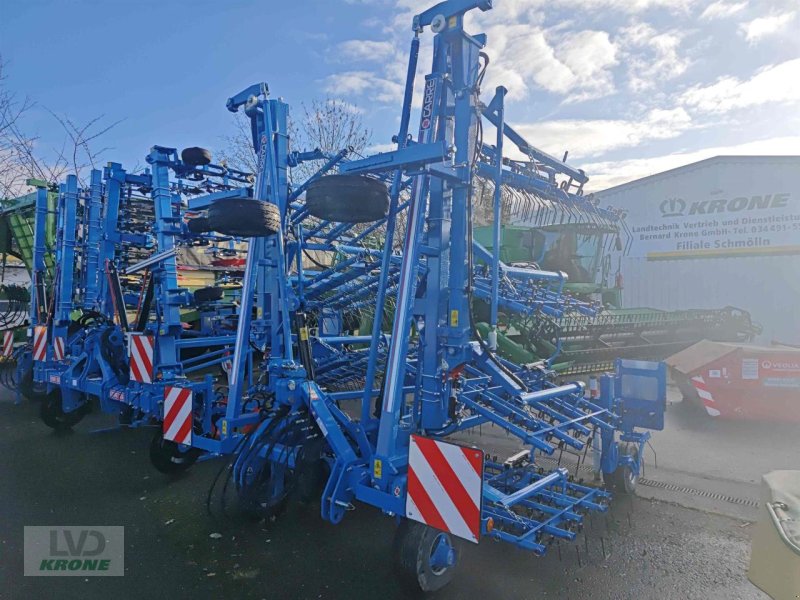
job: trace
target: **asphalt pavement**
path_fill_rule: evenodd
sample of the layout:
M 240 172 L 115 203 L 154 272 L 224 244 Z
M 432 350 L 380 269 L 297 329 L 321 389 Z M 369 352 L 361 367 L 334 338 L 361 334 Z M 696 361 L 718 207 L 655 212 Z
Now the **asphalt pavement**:
M 150 466 L 147 455 L 149 430 L 96 431 L 114 424 L 108 415 L 91 414 L 70 433 L 56 434 L 40 423 L 35 402 L 14 406 L 10 393 L 0 394 L 0 599 L 189 598 L 407 598 L 394 577 L 390 551 L 395 523 L 376 510 L 359 504 L 337 527 L 319 519 L 318 506 L 293 504 L 276 521 L 255 523 L 241 519 L 229 505 L 223 511 L 216 496 L 209 515 L 206 504 L 209 487 L 223 463 L 218 459 L 197 464 L 180 478 L 165 477 Z M 792 464 L 791 450 L 797 451 L 797 442 L 775 442 L 774 428 L 734 428 L 741 442 L 727 444 L 726 425 L 708 424 L 671 409 L 667 429 L 653 438 L 659 461 L 657 470 L 648 457 L 647 482 L 691 481 L 676 493 L 667 483 L 640 487 L 640 497 L 619 500 L 609 514 L 592 517 L 576 541 L 555 546 L 542 558 L 501 543 L 465 544 L 455 581 L 434 597 L 446 599 L 544 598 L 599 599 L 746 599 L 767 598 L 746 580 L 754 507 L 714 498 L 714 492 L 696 494 L 723 484 L 740 497 L 754 491 L 762 470 Z M 121 577 L 23 577 L 23 529 L 24 525 L 121 525 L 125 527 L 125 575 Z M 485 429 L 476 446 L 512 449 L 513 443 Z M 781 460 L 758 458 L 765 445 Z

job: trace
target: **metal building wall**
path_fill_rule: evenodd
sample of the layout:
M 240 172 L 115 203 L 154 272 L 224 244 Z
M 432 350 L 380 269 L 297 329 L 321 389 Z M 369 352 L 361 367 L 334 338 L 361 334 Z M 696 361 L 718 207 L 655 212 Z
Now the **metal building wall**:
M 609 189 L 597 194 L 602 205 L 611 205 L 628 210 L 627 222 L 633 231 L 633 247 L 621 263 L 625 286 L 623 301 L 626 307 L 645 306 L 662 309 L 717 308 L 732 305 L 749 311 L 755 320 L 763 325 L 764 333 L 758 341 L 764 343 L 774 340 L 800 344 L 800 157 L 717 157 Z M 732 210 L 745 203 L 730 204 L 734 198 L 763 198 L 768 195 L 784 194 L 782 208 Z M 680 252 L 683 239 L 676 236 L 676 231 L 689 231 L 700 221 L 714 223 L 689 240 L 701 244 L 709 242 L 710 250 Z M 722 241 L 735 242 L 754 238 L 756 247 L 733 250 L 728 255 L 711 258 L 697 257 L 709 252 Z M 691 206 L 698 201 L 705 210 L 718 199 L 726 200 L 725 210 L 706 215 L 691 215 Z M 752 229 L 749 220 L 772 216 L 776 219 L 765 226 Z M 676 223 L 681 225 L 666 239 L 645 239 L 648 235 L 655 237 Z M 677 218 L 669 212 L 682 212 Z
M 718 308 L 730 305 L 747 310 L 765 328 L 759 342 L 768 343 L 773 340 L 800 345 L 800 256 L 777 256 L 665 261 L 648 262 L 645 258 L 623 258 L 622 270 L 624 278 L 623 302 L 626 307 L 644 306 L 668 310 L 696 308 Z

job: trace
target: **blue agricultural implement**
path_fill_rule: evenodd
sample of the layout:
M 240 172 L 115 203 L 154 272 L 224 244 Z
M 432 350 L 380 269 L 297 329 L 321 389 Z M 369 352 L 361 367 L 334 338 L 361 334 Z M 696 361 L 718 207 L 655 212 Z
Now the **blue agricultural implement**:
M 34 379 L 48 386 L 47 417 L 68 426 L 94 396 L 106 410 L 118 410 L 127 425 L 160 423 L 150 455 L 161 471 L 185 469 L 200 454 L 229 456 L 231 466 L 221 492 L 234 491 L 241 509 L 261 518 L 277 514 L 293 492 L 320 497 L 322 519 L 336 524 L 359 503 L 375 506 L 398 522 L 394 548 L 398 570 L 406 582 L 425 591 L 435 591 L 451 581 L 460 556 L 457 540 L 499 539 L 541 555 L 553 541 L 574 540 L 588 513 L 607 511 L 613 493 L 633 492 L 650 429 L 662 429 L 666 395 L 664 365 L 624 359 L 600 379 L 599 394 L 586 396 L 583 383 L 557 383 L 549 361 L 518 364 L 498 354 L 498 315 L 595 315 L 600 304 L 565 293 L 567 273 L 512 265 L 501 260 L 503 203 L 527 202 L 527 210 L 575 215 L 595 223 L 616 223 L 620 216 L 583 195 L 586 173 L 530 145 L 505 119 L 505 88 L 499 86 L 487 103 L 481 99 L 481 85 L 489 65 L 486 36 L 463 31 L 467 12 L 492 9 L 491 0 L 447 0 L 415 16 L 395 150 L 352 160 L 348 148 L 334 154 L 290 149 L 287 103 L 270 97 L 266 83 L 256 84 L 228 99 L 227 108 L 249 118 L 258 168 L 252 177 L 214 164 L 205 150 L 154 147 L 147 158 L 151 171 L 132 176 L 113 163 L 83 191 L 71 176 L 59 191 L 57 261 L 52 308 L 40 296 L 35 275 L 32 309 Z M 189 332 L 182 324 L 180 309 L 195 304 L 176 279 L 176 248 L 201 240 L 247 242 L 238 308 L 209 309 L 207 328 Z M 503 460 L 457 440 L 488 423 L 516 438 L 525 451 Z M 577 481 L 564 466 L 549 467 L 545 457 L 566 451 L 583 457 L 595 447 L 607 489 Z M 417 135 L 409 134 L 420 44 L 427 30 L 433 34 L 432 66 L 423 83 Z M 477 187 L 491 187 L 492 249 L 472 239 Z M 128 321 L 121 276 L 143 272 L 136 319 Z M 123 205 L 134 198 L 153 212 L 149 223 L 121 218 Z M 308 160 L 322 166 L 307 182 L 291 182 L 290 170 Z M 472 316 L 476 297 L 489 308 L 483 335 Z M 220 386 L 208 368 L 228 363 L 227 386 Z M 76 308 L 91 316 L 70 330 Z M 184 353 L 191 348 L 210 349 L 196 359 Z M 219 317 L 236 328 L 223 329 Z M 131 247 L 143 251 L 129 259 Z
M 554 384 L 547 363 L 517 365 L 495 354 L 498 307 L 557 316 L 570 312 L 591 314 L 597 307 L 564 295 L 565 274 L 508 266 L 472 239 L 473 189 L 479 178 L 494 180 L 494 248 L 499 248 L 503 188 L 513 188 L 534 196 L 540 203 L 610 221 L 619 217 L 583 197 L 586 174 L 531 146 L 504 120 L 504 87 L 487 104 L 480 100 L 480 86 L 488 65 L 485 36 L 463 31 L 464 14 L 473 9 L 490 10 L 488 0 L 448 0 L 416 16 L 396 150 L 348 162 L 334 156 L 319 174 L 292 190 L 286 175 L 298 158 L 288 148 L 286 103 L 269 97 L 266 84 L 254 85 L 228 100 L 229 110 L 243 110 L 251 120 L 258 168 L 252 201 L 269 204 L 276 215 L 274 232 L 250 239 L 226 410 L 214 439 L 198 421 L 206 409 L 195 404 L 192 447 L 235 454 L 230 477 L 243 509 L 264 516 L 276 513 L 294 487 L 316 481 L 321 487 L 321 517 L 336 524 L 359 502 L 374 505 L 399 522 L 395 544 L 397 566 L 405 579 L 425 591 L 438 590 L 451 579 L 459 554 L 454 539 L 496 538 L 542 554 L 553 540 L 573 540 L 587 512 L 607 510 L 611 493 L 573 481 L 564 467 L 546 471 L 536 458 L 566 448 L 585 453 L 596 438 L 604 480 L 618 493 L 630 493 L 640 472 L 647 429 L 661 429 L 665 404 L 665 371 L 662 364 L 620 360 L 615 373 L 601 376 L 599 397 L 586 398 L 582 383 Z M 528 449 L 507 462 L 491 461 L 482 450 L 450 442 L 449 437 L 489 422 L 519 439 Z M 417 139 L 408 134 L 421 34 L 428 28 L 434 34 L 432 71 L 425 78 Z M 477 294 L 490 306 L 489 332 L 484 341 L 474 326 L 471 308 Z M 345 324 L 344 314 L 370 305 L 368 332 Z M 310 271 L 304 258 L 312 251 L 339 258 Z M 508 142 L 528 160 L 506 161 L 503 151 Z M 260 365 L 247 361 L 250 344 L 265 351 Z M 259 412 L 244 410 L 257 397 Z M 493 145 L 483 141 L 491 130 Z

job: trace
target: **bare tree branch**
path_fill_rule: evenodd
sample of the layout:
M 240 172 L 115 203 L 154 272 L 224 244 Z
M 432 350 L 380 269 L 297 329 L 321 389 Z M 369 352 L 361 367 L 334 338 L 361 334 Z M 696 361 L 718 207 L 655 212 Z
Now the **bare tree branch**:
M 84 123 L 77 123 L 66 115 L 60 116 L 48 108 L 43 107 L 60 125 L 65 134 L 60 146 L 48 148 L 42 147 L 40 138 L 25 131 L 22 125 L 25 117 L 37 105 L 29 98 L 19 99 L 5 84 L 5 64 L 0 58 L 0 197 L 16 197 L 27 189 L 26 180 L 33 178 L 43 180 L 49 183 L 59 183 L 69 171 L 73 173 L 84 183 L 82 176 L 87 168 L 95 168 L 100 157 L 110 147 L 95 148 L 94 144 L 99 138 L 121 122 L 120 120 L 102 126 L 103 114 Z
M 298 118 L 290 118 L 288 130 L 292 149 L 301 151 L 319 149 L 324 152 L 333 154 L 344 148 L 350 147 L 358 154 L 362 153 L 371 141 L 372 133 L 364 124 L 362 111 L 357 107 L 342 100 L 329 98 L 324 100 L 315 100 L 308 104 L 301 104 Z M 251 172 L 255 172 L 257 168 L 257 158 L 253 149 L 250 121 L 244 114 L 235 113 L 233 133 L 223 137 L 223 148 L 219 153 L 220 159 L 233 168 Z M 292 169 L 292 181 L 301 183 L 321 167 L 321 161 L 306 163 Z

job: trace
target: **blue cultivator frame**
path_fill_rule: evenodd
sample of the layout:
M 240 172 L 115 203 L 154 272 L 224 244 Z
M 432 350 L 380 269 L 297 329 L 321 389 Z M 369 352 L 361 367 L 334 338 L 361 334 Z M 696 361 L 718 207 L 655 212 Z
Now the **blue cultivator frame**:
M 488 104 L 479 97 L 489 58 L 482 52 L 487 36 L 463 31 L 465 13 L 491 9 L 491 0 L 447 0 L 415 16 L 396 150 L 352 161 L 347 148 L 335 154 L 289 151 L 288 104 L 270 97 L 266 83 L 254 85 L 229 99 L 226 107 L 250 118 L 258 167 L 253 185 L 244 173 L 233 186 L 222 167 L 186 165 L 172 148 L 155 147 L 147 158 L 153 172 L 133 177 L 113 166 L 106 171 L 106 217 L 126 184 L 148 188 L 154 207 L 154 226 L 143 243 L 156 251 L 125 271 L 148 267 L 154 278 L 152 298 L 136 328 L 123 323 L 113 277 L 107 287 L 84 276 L 83 307 L 98 306 L 118 352 L 135 333 L 152 338 L 154 366 L 150 381 L 128 381 L 108 365 L 108 346 L 90 344 L 89 327 L 69 344 L 68 358 L 37 367 L 37 377 L 62 391 L 61 415 L 75 412 L 87 393 L 112 400 L 136 422 L 164 421 L 154 447 L 161 470 L 184 468 L 201 452 L 233 455 L 230 476 L 241 507 L 260 516 L 274 515 L 293 490 L 318 488 L 323 519 L 338 524 L 357 501 L 372 505 L 398 520 L 398 567 L 411 582 L 429 592 L 448 583 L 458 560 L 455 536 L 476 542 L 486 535 L 541 554 L 552 540 L 572 540 L 588 512 L 606 510 L 614 494 L 633 491 L 650 429 L 662 429 L 665 400 L 664 366 L 625 360 L 600 380 L 600 397 L 586 397 L 583 383 L 556 383 L 548 362 L 517 365 L 496 355 L 498 311 L 559 316 L 572 312 L 592 315 L 599 306 L 565 295 L 566 274 L 509 266 L 500 262 L 502 207 L 509 197 L 548 218 L 612 222 L 619 216 L 583 196 L 585 173 L 532 146 L 505 121 L 505 88 L 498 87 Z M 192 238 L 181 223 L 184 181 L 219 177 L 219 187 L 189 200 L 188 209 L 213 211 L 224 206 L 243 222 L 258 214 L 264 228 L 249 238 L 235 335 L 185 336 L 178 309 L 188 300 L 177 284 L 173 250 L 178 240 Z M 567 451 L 584 456 L 597 439 L 607 490 L 574 482 L 565 468 L 546 469 L 539 457 Z M 491 423 L 516 438 L 526 450 L 500 462 L 483 451 L 454 444 L 449 437 Z M 191 346 L 221 348 L 200 363 L 207 368 L 232 351 L 227 391 L 216 392 L 211 374 L 196 382 L 179 350 Z M 431 72 L 425 77 L 417 139 L 408 134 L 421 37 L 428 28 L 434 34 Z M 472 231 L 478 183 L 490 186 L 494 229 L 492 253 L 472 240 Z M 57 335 L 74 305 L 76 284 L 62 275 L 52 335 Z M 67 180 L 61 257 L 72 251 L 74 180 Z M 84 254 L 86 264 L 108 264 L 126 241 L 123 234 Z M 306 160 L 323 163 L 314 177 L 292 188 L 289 170 Z M 477 299 L 491 308 L 487 340 L 478 333 L 471 316 Z M 508 160 L 505 146 L 510 143 L 525 160 Z M 87 209 L 88 241 L 97 220 Z M 353 327 L 353 313 L 368 317 Z M 87 359 L 100 370 L 86 372 Z M 116 232 L 117 220 L 103 226 Z
M 41 411 L 44 422 L 55 429 L 72 426 L 85 415 L 91 398 L 97 398 L 101 410 L 118 414 L 122 425 L 149 425 L 163 420 L 165 389 L 171 385 L 191 386 L 198 402 L 211 406 L 216 394 L 208 369 L 222 364 L 232 352 L 236 312 L 234 304 L 222 302 L 200 302 L 199 329 L 185 329 L 180 308 L 198 306 L 198 299 L 178 285 L 177 260 L 179 246 L 217 244 L 231 237 L 190 232 L 184 219 L 187 196 L 199 203 L 203 198 L 251 194 L 252 175 L 211 164 L 184 164 L 173 149 L 155 146 L 146 159 L 153 169 L 140 174 L 130 174 L 119 164 L 111 162 L 103 171 L 92 170 L 88 188 L 81 188 L 73 174 L 59 187 L 56 253 L 57 270 L 50 302 L 37 284 L 38 265 L 43 264 L 44 236 L 39 227 L 47 213 L 37 214 L 34 244 L 34 288 L 38 291 L 30 309 L 34 342 L 42 335 L 44 352 L 36 353 L 37 343 L 19 361 L 20 376 L 32 368 L 34 381 L 44 385 L 47 392 Z M 150 453 L 161 470 L 172 471 L 187 467 L 198 455 L 190 446 L 155 440 Z M 131 350 L 134 337 L 147 340 L 152 351 L 146 375 L 133 376 Z M 122 278 L 139 277 L 139 284 L 122 284 Z M 189 380 L 188 375 L 201 371 L 200 379 Z M 205 351 L 194 355 L 185 351 L 197 348 Z M 129 312 L 135 307 L 135 317 L 130 321 Z M 232 320 L 233 326 L 225 329 L 224 322 Z
M 282 224 L 273 234 L 251 239 L 241 297 L 245 303 L 238 323 L 232 376 L 219 440 L 197 435 L 192 442 L 202 449 L 236 450 L 231 476 L 242 506 L 265 515 L 275 510 L 309 469 L 321 474 L 321 517 L 337 524 L 356 501 L 368 503 L 401 520 L 398 548 L 416 547 L 425 560 L 401 564 L 424 590 L 438 589 L 448 581 L 457 558 L 447 521 L 451 507 L 431 501 L 426 510 L 439 516 L 437 529 L 411 509 L 410 488 L 425 486 L 410 459 L 410 438 L 432 440 L 443 456 L 455 452 L 445 438 L 488 422 L 500 426 L 530 449 L 507 463 L 485 462 L 477 497 L 465 488 L 467 479 L 442 477 L 440 484 L 448 495 L 465 493 L 479 507 L 476 542 L 482 533 L 542 554 L 550 539 L 573 539 L 586 511 L 604 511 L 611 499 L 609 491 L 573 483 L 563 467 L 546 473 L 535 458 L 566 448 L 586 453 L 596 435 L 602 439 L 602 469 L 612 486 L 624 493 L 639 473 L 643 446 L 649 436 L 636 427 L 660 428 L 665 396 L 664 368 L 649 363 L 619 364 L 616 375 L 603 375 L 600 398 L 585 398 L 583 383 L 554 384 L 547 364 L 516 365 L 494 354 L 498 308 L 559 314 L 573 310 L 591 314 L 597 307 L 563 296 L 564 274 L 512 268 L 472 241 L 473 186 L 479 177 L 490 177 L 495 188 L 494 209 L 497 238 L 504 190 L 516 188 L 539 199 L 542 207 L 589 214 L 598 220 L 618 218 L 582 196 L 585 173 L 532 147 L 504 121 L 504 88 L 485 106 L 478 97 L 485 67 L 485 35 L 467 35 L 461 27 L 467 10 L 492 8 L 489 1 L 450 0 L 416 16 L 396 151 L 337 164 L 338 175 L 326 175 L 336 157 L 320 173 L 292 193 L 286 180 L 292 157 L 288 150 L 285 103 L 268 97 L 266 83 L 253 86 L 228 100 L 229 110 L 243 109 L 251 120 L 259 164 L 253 200 L 277 206 Z M 337 185 L 355 175 L 365 182 L 388 181 L 388 215 L 366 228 L 338 222 L 301 200 L 301 190 Z M 408 135 L 420 34 L 428 27 L 434 32 L 433 68 L 426 80 L 417 140 Z M 371 335 L 343 333 L 341 313 L 351 306 L 373 306 Z M 492 313 L 489 340 L 481 340 L 471 321 L 473 296 L 489 301 Z M 339 262 L 312 272 L 301 257 L 309 250 L 338 253 Z M 254 421 L 242 416 L 241 406 L 258 393 L 267 398 L 253 431 L 242 428 Z M 269 347 L 262 365 L 249 364 L 245 357 L 249 342 Z M 529 160 L 507 162 L 502 158 L 505 141 L 511 141 Z M 481 118 L 496 129 L 496 146 L 486 146 L 479 135 Z M 374 231 L 383 242 L 383 251 L 363 242 Z M 335 201 L 356 205 L 357 198 L 332 193 Z M 399 252 L 396 227 L 402 222 L 406 226 Z M 387 316 L 393 323 L 390 334 L 382 328 Z

